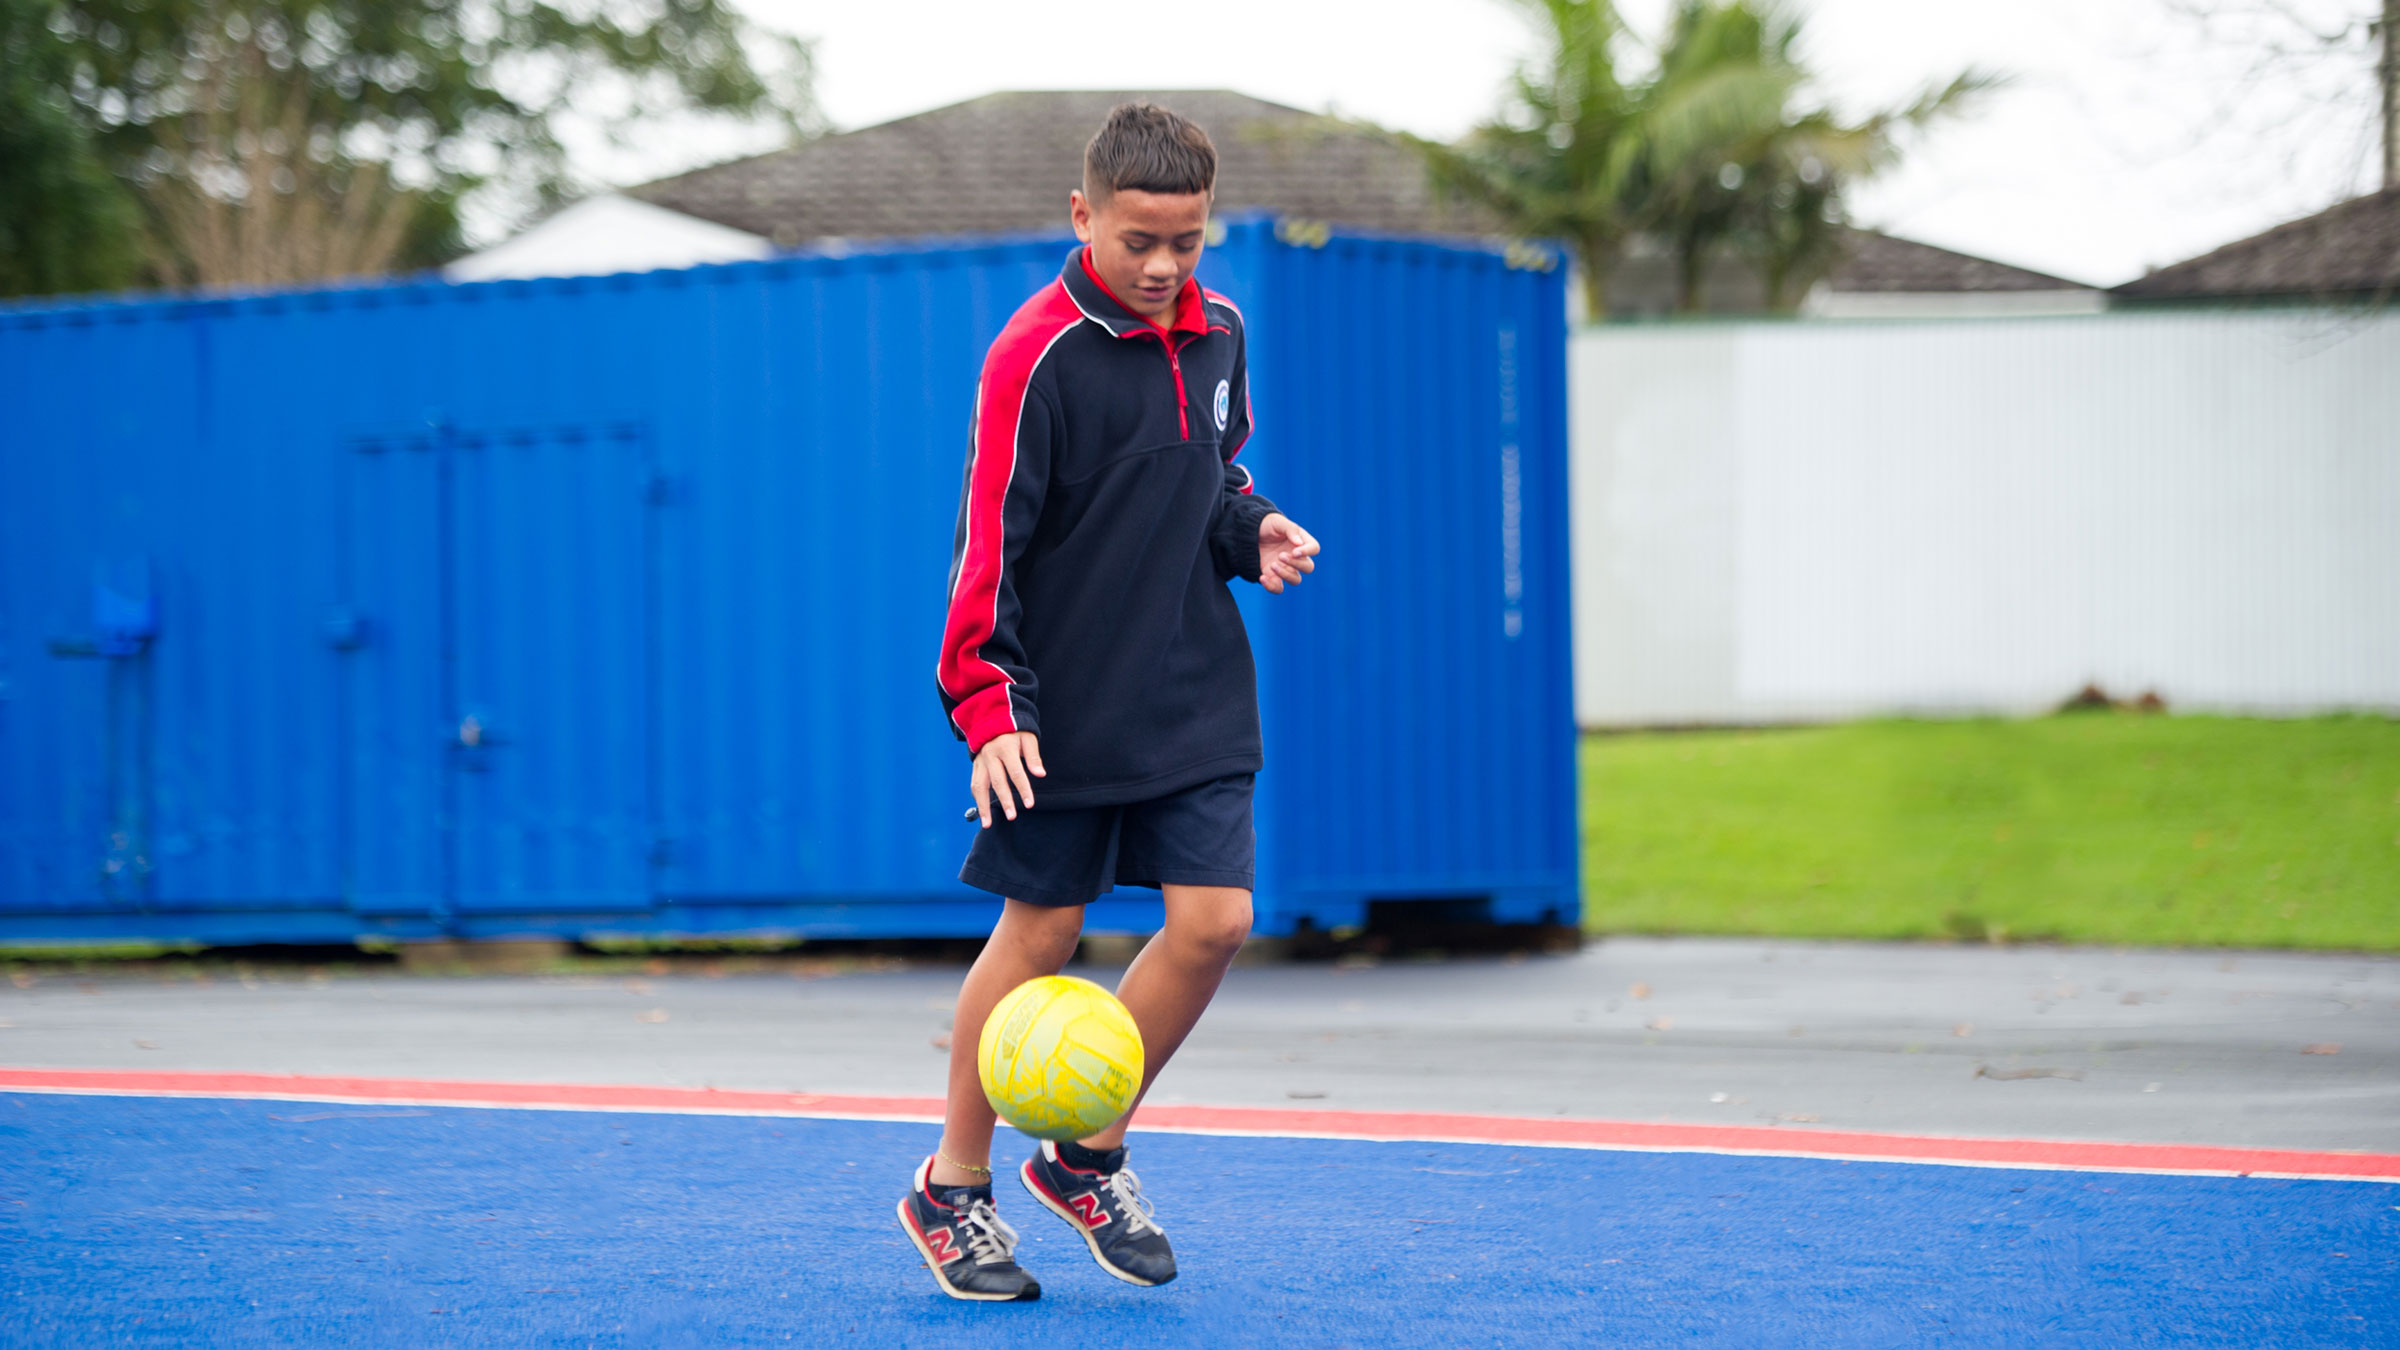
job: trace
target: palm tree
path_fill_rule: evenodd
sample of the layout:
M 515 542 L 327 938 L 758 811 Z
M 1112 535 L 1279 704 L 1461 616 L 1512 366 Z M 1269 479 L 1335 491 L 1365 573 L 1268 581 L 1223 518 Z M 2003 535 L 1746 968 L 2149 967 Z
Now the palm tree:
M 1843 187 L 1887 167 L 1897 156 L 1898 133 L 1959 112 L 2000 83 L 1997 76 L 1971 69 L 1928 89 L 1907 104 L 1847 123 L 1823 106 L 1801 107 L 1811 77 L 1797 56 L 1805 20 L 1774 0 L 1678 0 L 1659 56 L 1652 144 L 1654 186 L 1645 215 L 1649 226 L 1671 241 L 1677 257 L 1679 309 L 1698 312 L 1708 264 L 1719 249 L 1728 246 L 1760 273 L 1771 309 L 1793 309 L 1810 285 L 1839 261 L 1843 231 Z
M 1520 67 L 1511 79 L 1511 108 L 1454 146 L 1413 138 L 1409 142 L 1425 156 L 1436 183 L 1488 208 L 1524 235 L 1565 239 L 1579 256 L 1588 307 L 1595 316 L 1604 312 L 1608 270 L 1635 226 L 1627 185 L 1644 166 L 1643 113 L 1637 94 L 1618 79 L 1618 50 L 1630 37 L 1611 0 L 1512 0 L 1534 14 L 1548 46 L 1541 61 Z
M 1897 132 L 1955 112 L 1999 81 L 1973 69 L 1928 90 L 1908 104 L 1848 123 L 1823 106 L 1802 106 L 1811 78 L 1796 53 L 1804 21 L 1776 0 L 1678 0 L 1646 67 L 1631 81 L 1620 74 L 1620 59 L 1644 50 L 1609 0 L 1512 0 L 1530 12 L 1545 41 L 1542 56 L 1515 73 L 1509 106 L 1454 147 L 1416 141 L 1438 184 L 1484 206 L 1522 233 L 1564 238 L 1578 253 L 1589 315 L 1606 315 L 1608 278 L 1628 238 L 1644 232 L 1668 242 L 1676 257 L 1679 307 L 1697 310 L 1709 261 L 1729 247 L 1759 269 L 1773 308 L 1788 309 L 1840 256 L 1843 188 L 1895 159 Z

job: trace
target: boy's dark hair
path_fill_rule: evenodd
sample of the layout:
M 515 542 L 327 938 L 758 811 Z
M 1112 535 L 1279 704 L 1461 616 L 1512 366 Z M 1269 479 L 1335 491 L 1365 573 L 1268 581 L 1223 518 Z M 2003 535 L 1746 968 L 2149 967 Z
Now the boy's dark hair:
M 1194 122 L 1170 110 L 1144 101 L 1117 105 L 1087 145 L 1084 158 L 1083 192 L 1094 206 L 1104 204 L 1116 191 L 1131 190 L 1174 195 L 1213 191 L 1217 156 L 1208 134 Z

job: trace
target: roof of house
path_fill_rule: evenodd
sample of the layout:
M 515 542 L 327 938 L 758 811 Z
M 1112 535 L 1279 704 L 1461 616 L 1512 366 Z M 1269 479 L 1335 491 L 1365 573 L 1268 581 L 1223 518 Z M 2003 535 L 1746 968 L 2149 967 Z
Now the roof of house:
M 1255 209 L 1381 231 L 1425 235 L 1487 236 L 1509 232 L 1489 212 L 1434 191 L 1416 154 L 1374 128 L 1225 90 L 1002 92 L 629 189 L 642 200 L 769 238 L 785 248 L 820 239 L 982 234 L 1064 229 L 1067 193 L 1079 183 L 1083 146 L 1114 105 L 1147 98 L 1180 111 L 1208 128 L 1219 152 L 1218 210 Z M 2076 290 L 2079 283 L 1870 231 L 1852 231 L 1850 254 L 1826 281 L 1834 291 L 1939 292 Z M 1672 307 L 1672 263 L 1638 247 L 1621 262 L 1610 283 L 1629 314 Z M 1732 259 L 1721 259 L 1709 288 L 1712 310 L 1740 312 L 1763 307 L 1763 285 Z
M 1852 292 L 2008 292 L 2090 290 L 2087 285 L 2043 273 L 1870 230 L 1848 230 L 1848 255 L 1827 278 L 1833 289 Z
M 1951 296 L 2065 294 L 2100 295 L 2096 287 L 1870 230 L 1844 230 L 1843 255 L 1823 280 L 1824 291 L 1839 295 L 1878 296 L 1925 295 Z M 1623 318 L 1662 317 L 1678 312 L 1678 268 L 1664 240 L 1637 237 L 1627 248 L 1608 278 L 1610 314 Z M 1767 309 L 1767 288 L 1757 269 L 1732 253 L 1722 251 L 1709 263 L 1703 278 L 1702 308 L 1711 315 L 1754 314 Z
M 1063 228 L 1068 192 L 1079 185 L 1084 145 L 1112 107 L 1131 99 L 1149 99 L 1173 108 L 1208 128 L 1220 154 L 1217 209 L 1266 208 L 1283 214 L 1393 232 L 1478 235 L 1498 232 L 1498 224 L 1471 206 L 1437 198 L 1419 161 L 1403 147 L 1370 129 L 1230 91 L 1155 91 L 1002 92 L 631 189 L 641 199 L 793 245 L 816 239 L 1018 232 Z
M 2154 272 L 2115 288 L 2112 295 L 2139 300 L 2384 295 L 2400 292 L 2400 188 L 2386 188 Z

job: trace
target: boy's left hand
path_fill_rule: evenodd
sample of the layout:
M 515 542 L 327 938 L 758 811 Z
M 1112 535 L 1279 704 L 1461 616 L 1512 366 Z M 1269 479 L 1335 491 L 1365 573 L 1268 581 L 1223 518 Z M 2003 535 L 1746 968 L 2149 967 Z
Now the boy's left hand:
M 1300 585 L 1304 574 L 1315 571 L 1314 556 L 1320 552 L 1320 545 L 1308 532 L 1278 511 L 1263 518 L 1259 527 L 1260 583 L 1268 592 L 1280 594 L 1286 585 Z

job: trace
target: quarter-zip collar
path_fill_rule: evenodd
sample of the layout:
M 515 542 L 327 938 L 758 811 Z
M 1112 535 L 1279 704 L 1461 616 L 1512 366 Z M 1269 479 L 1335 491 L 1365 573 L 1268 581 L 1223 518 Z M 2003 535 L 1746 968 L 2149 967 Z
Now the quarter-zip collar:
M 1188 278 L 1177 297 L 1175 316 L 1164 335 L 1154 323 L 1130 309 L 1113 293 L 1091 265 L 1089 246 L 1082 246 L 1072 253 L 1062 272 L 1062 283 L 1083 314 L 1118 338 L 1138 337 L 1145 333 L 1155 336 L 1204 334 L 1208 329 L 1206 306 L 1196 278 Z

